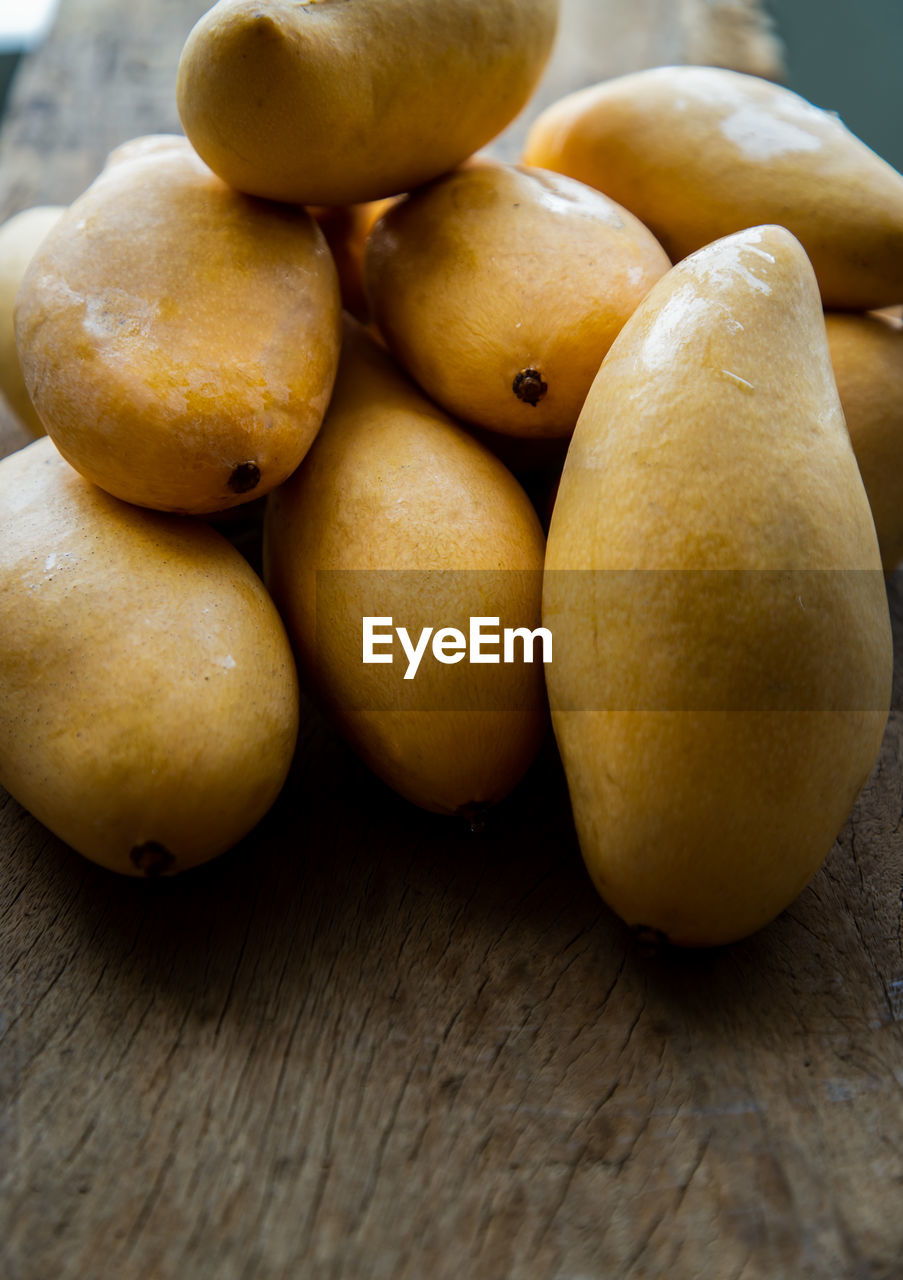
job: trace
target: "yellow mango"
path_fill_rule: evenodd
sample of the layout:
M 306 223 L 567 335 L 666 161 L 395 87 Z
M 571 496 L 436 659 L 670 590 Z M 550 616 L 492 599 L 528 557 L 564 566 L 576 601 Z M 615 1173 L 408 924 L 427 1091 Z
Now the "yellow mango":
M 63 206 L 36 206 L 16 214 L 0 226 L 0 390 L 17 419 L 33 437 L 43 434 L 44 429 L 30 399 L 23 377 L 16 347 L 14 325 L 14 302 L 21 280 L 35 251 L 63 211 Z
M 674 261 L 718 238 L 756 224 L 777 223 L 795 233 L 812 261 L 826 307 L 864 309 L 898 303 L 903 296 L 903 177 L 850 132 L 834 114 L 818 108 L 786 88 L 753 76 L 715 67 L 676 66 L 636 72 L 573 93 L 547 108 L 532 125 L 524 152 L 524 162 L 560 171 L 602 190 L 630 210 L 651 229 Z
M 120 147 L 98 179 L 69 207 L 35 253 L 23 278 L 16 305 L 16 338 L 26 384 L 47 431 L 69 462 L 89 479 L 123 500 L 163 510 L 196 513 L 219 511 L 262 496 L 296 468 L 319 427 L 334 380 L 340 336 L 340 300 L 335 266 L 322 234 L 308 212 L 255 200 L 231 190 L 197 158 L 185 138 L 148 138 Z
M 834 384 L 815 276 L 799 243 L 784 228 L 768 226 L 737 233 L 692 254 L 655 285 L 615 341 L 589 393 L 568 453 L 549 531 L 543 618 L 556 637 L 556 657 L 547 674 L 553 723 L 565 767 L 582 853 L 599 894 L 630 924 L 686 946 L 725 943 L 759 929 L 789 904 L 825 859 L 877 757 L 890 699 L 892 662 L 889 615 L 874 526 Z
M 492 431 L 524 437 L 570 436 L 590 385 L 611 342 L 650 287 L 671 265 L 653 235 L 631 214 L 592 188 L 557 174 L 480 159 L 398 200 L 377 222 L 366 244 L 364 260 L 365 287 L 375 323 L 398 360 L 431 397 L 457 418 Z
M 318 205 L 352 204 L 400 194 L 455 166 L 498 134 L 526 104 L 547 61 L 557 26 L 558 0 L 449 0 L 426 4 L 410 0 L 221 0 L 193 27 L 178 66 L 177 105 L 185 132 L 209 167 L 238 189 L 269 198 Z
M 264 534 L 264 577 L 285 620 L 300 667 L 341 733 L 369 766 L 404 797 L 430 810 L 471 816 L 503 797 L 519 780 L 534 757 L 547 722 L 541 661 L 471 664 L 463 655 L 446 661 L 426 652 L 414 677 L 405 679 L 408 664 L 397 645 L 394 662 L 363 663 L 364 618 L 379 618 L 381 630 L 403 626 L 413 642 L 428 628 L 468 631 L 471 617 L 495 617 L 500 628 L 538 628 L 544 537 L 527 496 L 501 462 L 426 399 L 361 328 L 348 325 L 332 403 L 317 441 L 297 473 L 268 498 Z
M 297 678 L 285 629 L 261 582 L 238 552 L 206 523 L 139 509 L 108 495 L 76 474 L 46 436 L 0 462 L 0 759 L 0 782 L 23 806 L 73 848 L 103 866 L 130 875 L 171 875 L 213 858 L 239 841 L 269 809 L 283 783 L 291 761 L 298 728 Z
M 845 419 L 873 514 L 884 568 L 889 573 L 903 561 L 903 327 L 897 317 L 864 314 L 828 313 L 825 318 L 830 355 Z

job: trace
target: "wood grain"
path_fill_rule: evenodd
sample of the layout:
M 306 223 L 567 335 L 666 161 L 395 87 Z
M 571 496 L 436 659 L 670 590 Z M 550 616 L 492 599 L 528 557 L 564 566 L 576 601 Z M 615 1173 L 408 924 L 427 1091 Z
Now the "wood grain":
M 551 743 L 527 780 L 479 834 L 411 808 L 372 779 L 307 706 L 294 771 L 274 811 L 242 845 L 216 863 L 171 883 L 122 881 L 79 858 L 0 792 L 0 941 L 3 991 L 0 1051 L 0 1273 L 12 1280 L 327 1278 L 333 1280 L 668 1277 L 896 1279 L 903 1265 L 903 930 L 903 661 L 898 660 L 895 704 L 877 767 L 824 868 L 788 912 L 752 940 L 708 954 L 646 954 L 597 898 L 579 861 L 562 775 Z M 37 201 L 70 199 L 94 176 L 110 146 L 135 133 L 174 128 L 174 60 L 201 0 L 69 0 L 51 42 L 23 68 L 0 147 L 3 214 Z M 903 580 L 889 586 L 898 646 L 903 642 Z M 6 451 L 20 440 L 7 423 L 0 438 Z

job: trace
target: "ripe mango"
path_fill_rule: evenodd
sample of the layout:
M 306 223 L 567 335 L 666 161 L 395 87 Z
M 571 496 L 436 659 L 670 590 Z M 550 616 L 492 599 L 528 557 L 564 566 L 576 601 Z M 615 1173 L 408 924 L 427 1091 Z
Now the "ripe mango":
M 36 249 L 63 212 L 63 206 L 36 206 L 16 214 L 0 226 L 0 390 L 17 419 L 32 436 L 43 435 L 44 429 L 30 399 L 23 377 L 16 347 L 14 325 L 14 302 L 21 280 Z
M 790 903 L 826 857 L 877 757 L 890 699 L 892 658 L 888 609 L 874 525 L 835 389 L 815 277 L 802 247 L 784 228 L 768 226 L 734 234 L 691 255 L 657 283 L 617 337 L 589 393 L 568 453 L 549 531 L 543 620 L 556 636 L 556 659 L 548 670 L 549 696 L 583 855 L 600 894 L 625 921 L 683 945 L 712 945 L 740 938 L 768 922 Z
M 845 419 L 873 514 L 884 567 L 889 573 L 903 561 L 903 326 L 897 317 L 872 314 L 827 313 L 825 318 L 830 355 Z
M 426 4 L 413 0 L 221 0 L 193 27 L 180 58 L 177 86 L 178 109 L 185 132 L 207 164 L 235 188 L 272 199 L 319 205 L 353 204 L 402 193 L 455 166 L 498 134 L 525 105 L 547 61 L 557 26 L 558 0 L 449 0 Z
M 839 119 L 783 87 L 750 75 L 714 67 L 676 66 L 636 72 L 575 92 L 547 108 L 531 126 L 524 153 L 525 162 L 562 172 L 598 188 L 629 209 L 653 231 L 673 261 L 718 238 L 752 225 L 776 222 L 794 232 L 814 265 L 826 308 L 865 309 L 895 304 L 903 297 L 903 177 L 847 129 Z
M 456 418 L 495 432 L 527 437 L 570 436 L 594 376 L 613 339 L 653 283 L 671 266 L 656 239 L 634 216 L 595 190 L 558 174 L 479 159 L 399 200 L 377 221 L 365 246 L 364 264 L 365 287 L 374 319 L 393 354 L 426 392 Z
M 262 818 L 279 792 L 292 759 L 298 724 L 297 679 L 288 640 L 276 610 L 256 574 L 228 542 L 205 523 L 142 510 L 113 498 L 75 473 L 46 436 L 0 462 L 0 746 L 0 784 L 72 848 L 103 866 L 130 875 L 170 875 L 213 858 L 235 844 Z
M 524 492 L 501 462 L 425 398 L 399 371 L 389 356 L 359 327 L 349 322 L 332 402 L 317 441 L 297 473 L 268 498 L 264 534 L 264 577 L 288 627 L 299 665 L 343 736 L 382 779 L 415 804 L 439 812 L 471 815 L 502 798 L 519 780 L 535 755 L 547 722 L 542 663 L 471 664 L 464 658 L 448 665 L 425 656 L 414 679 L 404 679 L 405 662 L 363 664 L 363 618 L 392 619 L 415 639 L 424 627 L 468 629 L 470 617 L 499 617 L 501 627 L 538 627 L 544 539 L 537 517 Z
M 335 266 L 320 230 L 306 211 L 266 203 L 233 192 L 200 161 L 184 138 L 153 137 L 120 147 L 96 181 L 65 212 L 34 255 L 22 281 L 16 305 L 16 336 L 26 385 L 49 435 L 74 468 L 118 498 L 164 511 L 199 513 L 219 511 L 262 496 L 294 470 L 320 426 L 335 374 L 340 336 L 340 298 Z

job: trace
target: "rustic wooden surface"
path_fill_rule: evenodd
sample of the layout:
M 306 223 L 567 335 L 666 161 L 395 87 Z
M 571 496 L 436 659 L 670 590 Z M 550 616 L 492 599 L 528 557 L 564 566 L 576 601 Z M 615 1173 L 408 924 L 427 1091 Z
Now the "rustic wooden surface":
M 667 1277 L 893 1279 L 903 1274 L 903 714 L 903 661 L 898 661 L 898 689 L 879 764 L 824 868 L 789 911 L 755 938 L 713 954 L 646 955 L 594 895 L 578 857 L 561 773 L 550 745 L 525 784 L 478 834 L 410 808 L 373 780 L 308 710 L 291 779 L 274 811 L 238 849 L 201 871 L 172 882 L 140 883 L 115 878 L 74 855 L 0 791 L 1 1274 L 13 1280 L 328 1278 L 332 1280 Z M 22 69 L 0 146 L 0 212 L 75 196 L 117 141 L 140 132 L 177 127 L 172 95 L 177 50 L 204 0 L 66 0 L 53 40 Z M 650 27 L 620 44 L 622 67 L 656 60 Z M 663 42 L 675 38 L 663 5 L 637 3 L 633 15 L 659 10 Z M 898 644 L 903 638 L 903 583 L 891 592 Z M 0 452 L 22 442 L 7 420 L 0 428 Z M 605 67 L 617 69 L 617 49 L 606 45 Z M 581 17 L 596 22 L 599 9 L 588 0 Z

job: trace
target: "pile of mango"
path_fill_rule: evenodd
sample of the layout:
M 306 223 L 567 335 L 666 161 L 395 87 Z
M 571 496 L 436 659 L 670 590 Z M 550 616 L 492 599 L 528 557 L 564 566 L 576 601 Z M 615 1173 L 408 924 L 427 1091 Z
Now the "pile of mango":
M 720 944 L 760 928 L 791 901 L 823 861 L 876 761 L 890 704 L 892 648 L 884 575 L 903 555 L 903 330 L 893 310 L 903 299 L 903 178 L 830 115 L 766 80 L 710 67 L 664 67 L 605 82 L 560 100 L 534 120 L 521 165 L 504 164 L 481 151 L 531 99 L 554 39 L 558 0 L 220 0 L 190 33 L 178 70 L 178 106 L 185 134 L 128 141 L 70 208 L 27 210 L 0 228 L 1 374 L 6 399 L 39 439 L 0 463 L 0 784 L 75 850 L 117 872 L 152 876 L 179 873 L 229 849 L 261 819 L 283 787 L 297 742 L 300 678 L 363 761 L 407 799 L 435 812 L 475 817 L 516 787 L 553 721 L 582 851 L 597 890 L 629 924 L 680 945 Z M 510 632 L 515 660 L 473 660 L 455 639 L 478 619 Z M 232 509 L 263 510 L 262 580 L 228 537 Z M 365 620 L 380 622 L 417 663 L 361 658 Z M 550 662 L 527 648 L 543 626 L 553 640 Z

